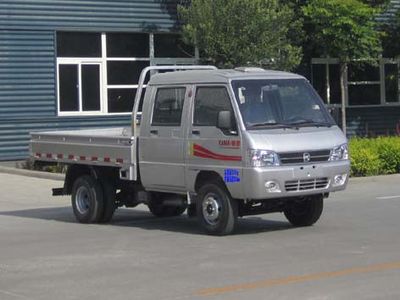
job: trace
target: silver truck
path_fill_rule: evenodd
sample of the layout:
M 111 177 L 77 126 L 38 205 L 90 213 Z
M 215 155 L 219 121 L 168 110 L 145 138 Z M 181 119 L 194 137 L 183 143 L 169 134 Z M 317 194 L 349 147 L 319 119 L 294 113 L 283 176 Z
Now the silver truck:
M 220 70 L 210 66 L 147 67 L 141 74 L 133 111 L 131 127 L 106 129 L 46 132 L 31 133 L 31 154 L 35 160 L 47 163 L 60 163 L 68 165 L 64 186 L 53 190 L 53 195 L 72 195 L 72 207 L 77 220 L 82 223 L 109 222 L 118 206 L 133 207 L 142 203 L 147 205 L 152 213 L 158 217 L 180 216 L 186 209 L 189 216 L 196 216 L 207 233 L 218 235 L 230 234 L 236 226 L 238 217 L 249 215 L 282 212 L 293 226 L 310 226 L 318 220 L 323 210 L 323 200 L 332 192 L 344 190 L 348 181 L 350 164 L 346 138 L 330 116 L 319 96 L 304 77 L 291 73 L 253 68 L 239 68 L 232 70 Z M 146 86 L 145 79 L 149 73 L 153 75 Z M 145 93 L 142 102 L 140 97 L 145 88 Z

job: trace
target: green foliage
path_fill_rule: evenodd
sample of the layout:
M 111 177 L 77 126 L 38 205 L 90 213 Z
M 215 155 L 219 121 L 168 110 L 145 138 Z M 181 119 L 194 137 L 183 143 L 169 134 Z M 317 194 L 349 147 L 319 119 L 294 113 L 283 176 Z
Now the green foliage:
M 384 174 L 389 174 L 400 173 L 400 138 L 396 137 L 382 137 L 374 139 L 354 138 L 350 140 L 349 144 L 350 148 L 351 166 L 351 176 L 370 176 Z
M 376 25 L 375 17 L 380 10 L 357 0 L 310 0 L 302 9 L 305 20 L 305 25 L 308 29 L 308 43 L 313 49 L 315 54 L 321 56 L 337 57 L 344 63 L 348 62 L 352 59 L 375 60 L 381 52 L 380 35 L 376 29 Z
M 381 162 L 375 149 L 370 145 L 372 144 L 371 140 L 365 139 L 352 139 L 349 144 L 351 161 L 351 176 L 370 176 L 379 175 L 381 171 Z
M 67 166 L 62 164 L 56 163 L 58 164 L 52 164 L 41 162 L 36 161 L 31 158 L 29 158 L 21 163 L 17 163 L 16 166 L 17 168 L 30 170 L 47 172 L 54 173 L 66 173 Z
M 381 161 L 382 165 L 382 172 L 385 174 L 392 174 L 400 172 L 400 138 L 381 138 L 383 137 L 376 139 L 376 144 L 378 155 Z
M 301 21 L 295 19 L 294 12 L 289 6 L 280 4 L 278 0 L 196 0 L 192 0 L 190 5 L 182 5 L 178 7 L 179 14 L 183 23 L 183 35 L 185 42 L 198 46 L 203 58 L 220 67 L 251 66 L 263 66 L 277 69 L 290 70 L 297 66 L 301 59 L 301 47 L 291 44 L 289 36 L 298 36 L 301 31 Z

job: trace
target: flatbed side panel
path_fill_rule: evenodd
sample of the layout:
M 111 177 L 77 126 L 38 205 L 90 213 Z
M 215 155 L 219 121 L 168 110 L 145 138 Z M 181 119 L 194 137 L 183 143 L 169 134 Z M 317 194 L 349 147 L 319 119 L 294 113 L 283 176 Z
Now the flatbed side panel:
M 78 130 L 74 136 L 70 134 L 66 135 L 55 133 L 35 133 L 31 134 L 31 141 L 30 143 L 31 155 L 35 160 L 42 161 L 91 165 L 100 166 L 107 166 L 118 167 L 127 172 L 123 174 L 127 174 L 125 179 L 136 180 L 136 159 L 135 155 L 136 151 L 135 139 L 130 137 L 122 136 L 103 136 L 97 135 L 90 136 L 80 135 Z
M 124 128 L 113 128 L 109 129 L 102 129 L 80 130 L 61 131 L 39 132 L 35 132 L 31 133 L 32 140 L 49 141 L 76 143 L 103 144 L 109 144 L 113 145 L 118 144 L 128 144 L 131 140 L 130 129 Z

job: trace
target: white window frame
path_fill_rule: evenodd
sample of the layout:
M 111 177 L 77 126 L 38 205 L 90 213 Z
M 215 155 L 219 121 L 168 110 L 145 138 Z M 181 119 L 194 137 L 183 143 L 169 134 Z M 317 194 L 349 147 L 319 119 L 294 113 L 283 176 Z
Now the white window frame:
M 400 93 L 399 94 L 399 98 L 397 102 L 390 102 L 386 101 L 385 76 L 385 64 L 397 64 L 400 71 L 400 60 L 397 60 L 385 58 L 381 58 L 378 60 L 379 64 L 379 71 L 380 81 L 348 81 L 348 72 L 345 73 L 345 77 L 344 79 L 346 87 L 345 88 L 346 93 L 345 97 L 346 101 L 346 107 L 355 107 L 353 108 L 362 107 L 370 107 L 393 106 L 400 106 Z M 351 105 L 349 104 L 348 85 L 380 85 L 380 95 L 379 104 Z M 313 65 L 325 65 L 326 69 L 326 80 L 327 105 L 331 105 L 337 107 L 341 107 L 341 103 L 333 104 L 330 103 L 330 94 L 329 67 L 331 65 L 339 65 L 339 59 L 335 58 L 312 58 L 311 63 Z M 400 91 L 400 73 L 398 79 L 398 86 Z
M 101 90 L 103 78 L 102 74 L 103 74 L 102 62 L 97 58 L 92 59 L 84 58 L 62 58 L 57 60 L 57 104 L 58 108 L 57 108 L 59 116 L 73 116 L 80 115 L 78 116 L 95 115 L 101 115 L 104 110 L 104 102 L 103 100 L 104 96 Z M 78 89 L 79 111 L 60 111 L 60 89 L 59 78 L 60 74 L 59 69 L 60 65 L 78 65 Z M 83 111 L 82 108 L 82 65 L 99 65 L 99 73 L 100 95 L 100 110 L 94 111 Z
M 92 58 L 82 57 L 57 57 L 56 69 L 57 89 L 57 116 L 79 116 L 118 115 L 131 115 L 132 112 L 108 112 L 108 91 L 111 89 L 128 89 L 132 90 L 138 88 L 138 84 L 108 84 L 107 66 L 107 62 L 114 61 L 134 62 L 139 61 L 144 61 L 149 62 L 149 66 L 165 64 L 171 65 L 192 64 L 196 64 L 199 59 L 199 52 L 197 48 L 195 50 L 195 58 L 155 58 L 154 53 L 154 33 L 149 33 L 149 57 L 107 57 L 107 33 L 101 33 L 101 56 Z M 79 84 L 79 101 L 80 111 L 60 111 L 60 105 L 59 66 L 63 64 L 77 64 L 79 72 L 78 80 Z M 100 64 L 100 111 L 82 111 L 81 74 L 81 64 Z M 139 32 L 125 32 L 134 34 Z

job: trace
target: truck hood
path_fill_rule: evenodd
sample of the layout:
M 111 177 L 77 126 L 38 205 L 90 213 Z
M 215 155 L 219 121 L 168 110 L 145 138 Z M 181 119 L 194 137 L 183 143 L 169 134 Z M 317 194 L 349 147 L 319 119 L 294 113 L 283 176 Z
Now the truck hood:
M 249 148 L 254 149 L 271 150 L 277 152 L 287 152 L 306 151 L 327 149 L 331 149 L 347 142 L 346 138 L 340 129 L 336 125 L 329 128 L 325 127 L 316 128 L 318 127 L 301 127 L 298 129 L 267 129 L 246 131 L 245 139 Z

